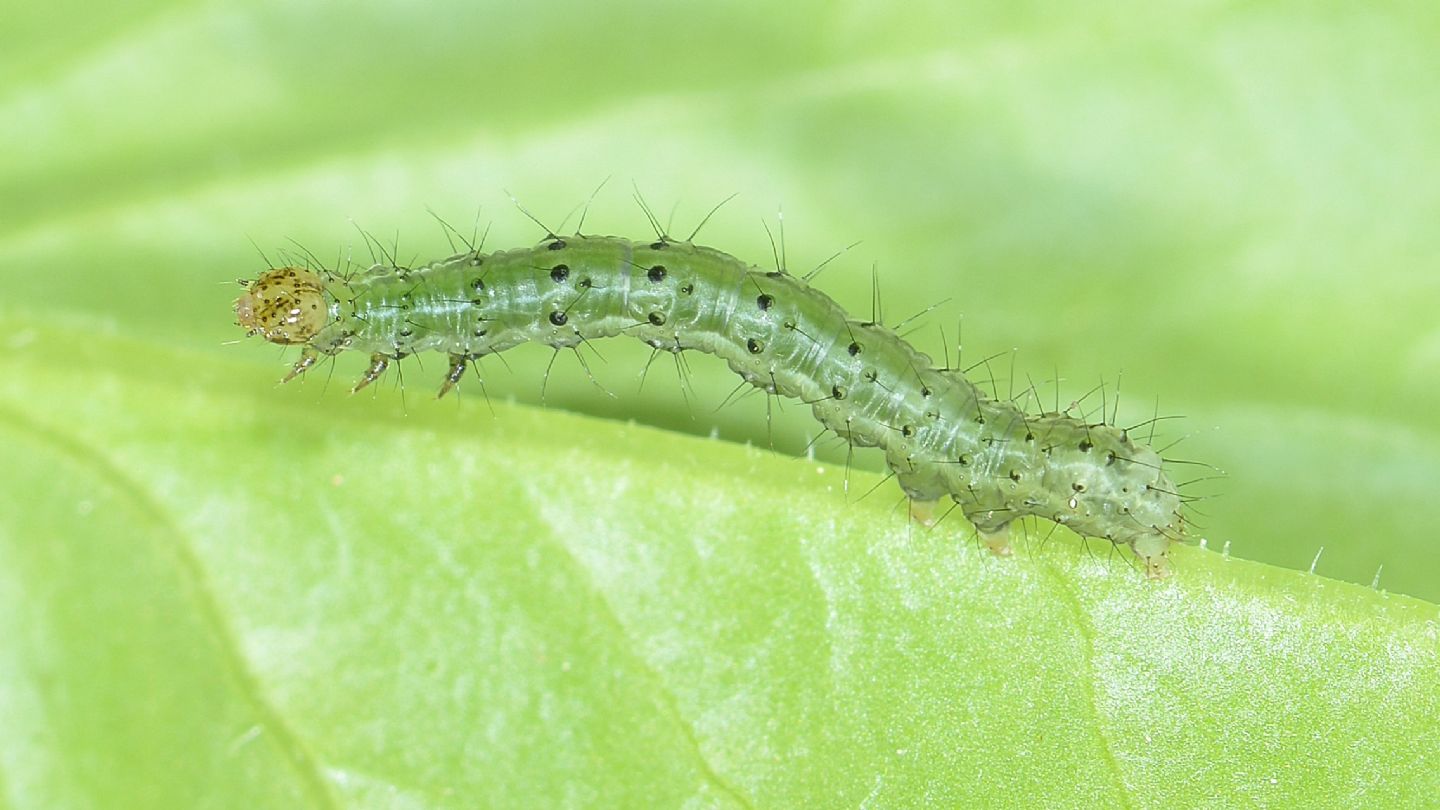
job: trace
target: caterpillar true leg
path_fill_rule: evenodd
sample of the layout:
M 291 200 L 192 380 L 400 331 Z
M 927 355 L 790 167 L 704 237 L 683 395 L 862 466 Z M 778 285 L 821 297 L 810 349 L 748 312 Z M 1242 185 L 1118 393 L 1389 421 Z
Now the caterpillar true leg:
M 289 382 L 307 371 L 318 362 L 320 356 L 319 352 L 310 347 L 306 347 L 302 352 L 301 356 L 286 375 L 281 379 L 281 383 Z
M 468 366 L 469 355 L 452 353 L 449 356 L 449 366 L 442 385 L 437 394 L 437 399 L 442 398 L 460 382 Z
M 392 358 L 380 353 L 373 353 L 371 357 L 370 364 L 361 378 L 351 389 L 351 393 L 355 393 L 363 389 L 378 379 L 387 369 Z

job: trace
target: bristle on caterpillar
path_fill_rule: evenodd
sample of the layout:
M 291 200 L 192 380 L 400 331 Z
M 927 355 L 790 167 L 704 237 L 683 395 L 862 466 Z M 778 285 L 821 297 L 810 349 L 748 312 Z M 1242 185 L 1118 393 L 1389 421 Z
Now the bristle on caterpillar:
M 560 349 L 607 336 L 632 335 L 660 352 L 700 351 L 718 356 L 753 387 L 806 402 L 821 423 L 854 445 L 880 447 L 901 487 L 915 504 L 952 499 L 996 553 L 1008 553 L 1008 530 L 1013 521 L 1034 515 L 1133 550 L 1152 579 L 1167 576 L 1167 550 L 1186 534 L 1181 501 L 1158 453 L 1111 424 L 1091 424 L 1063 413 L 1026 414 L 1015 402 L 989 397 L 958 370 L 934 368 L 931 359 L 883 325 L 851 319 L 832 299 L 786 271 L 764 271 L 717 250 L 662 237 L 653 241 L 577 235 L 548 238 L 536 247 L 487 253 L 474 249 L 413 269 L 382 263 L 349 278 L 296 267 L 268 268 L 234 301 L 237 325 L 274 343 L 303 347 L 286 380 L 302 375 L 324 357 L 351 350 L 369 353 L 370 363 L 353 391 L 377 381 L 392 362 L 417 352 L 441 351 L 450 359 L 438 395 L 454 389 L 474 360 L 533 340 Z

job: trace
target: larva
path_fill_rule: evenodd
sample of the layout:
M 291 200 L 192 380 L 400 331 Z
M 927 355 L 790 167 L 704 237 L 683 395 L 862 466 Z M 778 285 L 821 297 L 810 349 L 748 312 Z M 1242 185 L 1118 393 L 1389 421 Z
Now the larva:
M 1014 402 L 988 397 L 958 370 L 934 368 L 931 359 L 883 325 L 851 319 L 837 303 L 796 276 L 757 268 L 721 251 L 664 237 L 643 242 L 578 234 L 548 238 L 535 247 L 487 253 L 474 249 L 414 269 L 379 263 L 355 277 L 291 266 L 264 270 L 234 303 L 238 326 L 273 343 L 302 346 L 301 355 L 284 379 L 301 376 L 322 358 L 353 349 L 370 354 L 370 363 L 354 390 L 378 380 L 390 363 L 419 351 L 442 351 L 450 357 L 439 395 L 457 385 L 473 360 L 533 340 L 561 349 L 604 337 L 630 335 L 663 352 L 695 350 L 718 356 L 752 386 L 809 404 L 819 422 L 856 446 L 880 447 L 903 490 L 917 504 L 951 498 L 994 549 L 1004 552 L 1011 522 L 1034 515 L 1069 527 L 1079 534 L 1130 546 L 1153 579 L 1167 575 L 1166 550 L 1186 533 L 1181 501 L 1156 452 L 1113 425 L 1088 423 L 1062 413 L 1027 414 Z

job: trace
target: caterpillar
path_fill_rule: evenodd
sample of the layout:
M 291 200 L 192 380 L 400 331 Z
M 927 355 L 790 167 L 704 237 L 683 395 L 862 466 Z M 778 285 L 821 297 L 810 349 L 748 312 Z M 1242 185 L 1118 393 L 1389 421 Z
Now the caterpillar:
M 831 298 L 785 270 L 765 271 L 721 251 L 665 236 L 643 241 L 578 234 L 547 237 L 534 247 L 490 252 L 474 248 L 416 268 L 385 262 L 350 276 L 299 266 L 270 267 L 248 282 L 234 304 L 237 326 L 272 343 L 301 346 L 301 355 L 283 379 L 294 380 L 324 358 L 352 350 L 369 353 L 369 363 L 353 392 L 378 380 L 390 364 L 416 352 L 444 351 L 450 360 L 438 396 L 453 390 L 476 359 L 534 340 L 558 349 L 605 337 L 631 335 L 659 351 L 716 354 L 753 387 L 807 403 L 821 424 L 855 446 L 878 447 L 907 497 L 923 507 L 950 498 L 994 551 L 1007 554 L 1010 523 L 1033 515 L 1133 550 L 1150 579 L 1168 576 L 1167 549 L 1185 537 L 1184 501 L 1167 475 L 1160 455 L 1115 425 L 1090 423 L 1061 412 L 1027 413 L 1015 402 L 988 396 L 959 369 L 940 368 L 892 330 L 878 323 L 853 319 Z

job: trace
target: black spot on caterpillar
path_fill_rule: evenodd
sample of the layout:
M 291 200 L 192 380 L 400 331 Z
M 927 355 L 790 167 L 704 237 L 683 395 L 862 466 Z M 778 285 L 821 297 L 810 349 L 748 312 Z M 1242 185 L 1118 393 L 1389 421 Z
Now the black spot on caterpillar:
M 370 354 L 370 364 L 353 391 L 378 380 L 391 362 L 420 351 L 445 351 L 450 361 L 438 395 L 451 391 L 474 360 L 533 340 L 560 349 L 603 337 L 630 335 L 663 352 L 694 350 L 716 355 L 752 386 L 809 403 L 818 421 L 854 445 L 879 447 L 903 490 L 917 504 L 951 498 L 994 550 L 1006 553 L 1009 525 L 1032 515 L 1134 550 L 1152 579 L 1167 575 L 1166 550 L 1186 534 L 1181 500 L 1157 452 L 1114 425 L 1088 423 L 1064 413 L 1027 414 L 1014 402 L 988 397 L 958 370 L 934 368 L 931 360 L 885 326 L 851 319 L 837 303 L 796 276 L 761 270 L 719 250 L 664 238 L 651 242 L 579 235 L 549 238 L 537 247 L 487 253 L 471 250 L 416 268 L 379 264 L 348 278 L 298 267 L 269 268 L 234 303 L 238 326 L 271 342 L 303 347 L 285 381 L 305 373 L 322 358 L 353 349 Z

